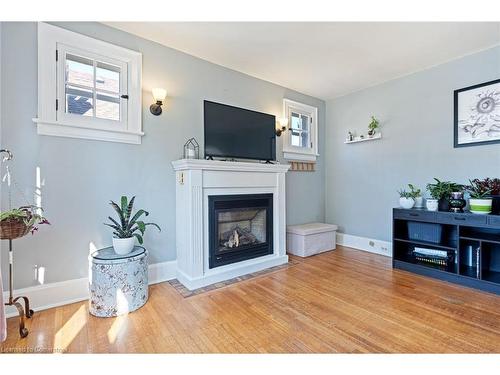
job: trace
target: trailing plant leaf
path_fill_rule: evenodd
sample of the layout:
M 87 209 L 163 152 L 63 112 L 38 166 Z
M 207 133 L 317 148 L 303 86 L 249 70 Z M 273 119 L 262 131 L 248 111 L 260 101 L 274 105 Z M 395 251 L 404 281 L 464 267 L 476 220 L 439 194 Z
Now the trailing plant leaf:
M 136 223 L 138 227 L 138 228 L 143 235 L 146 229 L 146 226 L 144 222 L 140 221 L 137 221 Z
M 127 223 L 130 218 L 132 211 L 135 198 L 135 197 L 136 196 L 132 197 L 132 198 L 127 206 L 125 214 L 126 222 L 127 220 Z
M 111 201 L 110 200 L 110 205 L 114 208 L 118 215 L 121 223 L 121 227 L 124 228 L 126 227 L 126 225 L 124 217 L 123 212 L 121 209 L 115 202 Z
M 146 226 L 150 226 L 148 225 L 155 226 L 161 233 L 161 229 L 157 224 L 153 223 L 145 223 Z
M 139 243 L 139 244 L 143 244 L 143 237 L 140 235 L 136 233 L 134 235 L 137 239 Z
M 121 205 L 121 210 L 123 213 L 124 217 L 126 217 L 126 213 L 128 205 L 128 200 L 126 196 L 122 196 L 120 201 Z
M 144 210 L 141 209 L 137 211 L 137 212 L 132 218 L 128 224 L 128 228 L 131 228 L 142 215 L 148 216 L 149 214 L 150 213 Z
M 111 221 L 112 221 L 113 224 L 117 227 L 121 228 L 119 223 L 117 221 L 110 217 L 107 218 Z
M 121 229 L 121 228 L 116 226 L 112 224 L 105 223 L 103 224 L 109 227 L 110 227 L 116 231 L 113 233 L 117 233 L 119 234 L 118 238 L 124 238 L 127 236 L 123 237 L 124 233 Z

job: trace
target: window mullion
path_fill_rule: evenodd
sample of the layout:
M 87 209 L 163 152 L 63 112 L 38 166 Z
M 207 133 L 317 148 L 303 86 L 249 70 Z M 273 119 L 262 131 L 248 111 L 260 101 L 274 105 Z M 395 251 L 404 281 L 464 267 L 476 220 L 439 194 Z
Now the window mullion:
M 98 117 L 96 115 L 97 95 L 96 86 L 96 67 L 97 63 L 96 60 L 93 60 L 93 116 L 94 118 Z

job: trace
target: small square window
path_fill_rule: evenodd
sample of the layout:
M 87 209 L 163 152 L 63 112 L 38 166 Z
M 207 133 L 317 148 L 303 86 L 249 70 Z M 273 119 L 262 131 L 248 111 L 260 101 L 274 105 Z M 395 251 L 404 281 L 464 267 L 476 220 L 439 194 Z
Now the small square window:
M 306 148 L 310 148 L 309 127 L 309 117 L 292 111 L 290 112 L 291 124 L 291 145 L 295 147 Z
M 126 113 L 126 102 L 121 103 L 120 92 L 120 86 L 122 70 L 120 66 L 100 61 L 91 57 L 79 55 L 67 52 L 62 47 L 62 51 L 65 55 L 65 80 L 64 84 L 65 90 L 65 113 L 73 115 L 78 115 L 93 118 L 113 121 L 119 123 L 121 120 L 122 114 Z
M 289 131 L 284 133 L 283 148 L 284 159 L 297 160 L 315 161 L 317 156 L 317 108 L 301 103 L 295 102 L 284 98 L 283 105 L 284 117 L 287 118 L 290 125 Z
M 141 53 L 44 23 L 38 23 L 38 74 L 39 78 L 38 93 L 38 115 L 37 122 L 38 134 L 45 135 L 137 144 L 141 144 L 142 130 L 142 107 L 141 103 L 142 59 Z

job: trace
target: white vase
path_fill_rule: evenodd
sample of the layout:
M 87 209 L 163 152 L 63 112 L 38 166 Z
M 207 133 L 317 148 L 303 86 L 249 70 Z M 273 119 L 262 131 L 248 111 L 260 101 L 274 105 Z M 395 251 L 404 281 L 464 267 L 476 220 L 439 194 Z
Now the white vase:
M 423 208 L 423 197 L 421 196 L 419 196 L 415 198 L 415 206 L 413 207 L 418 208 Z
M 135 237 L 132 237 L 128 238 L 113 238 L 113 246 L 115 253 L 122 255 L 125 255 L 129 253 L 133 250 L 135 243 Z
M 426 206 L 427 210 L 432 211 L 438 211 L 439 203 L 440 202 L 436 199 L 426 199 Z
M 470 198 L 469 201 L 469 206 L 470 212 L 474 213 L 475 214 L 490 214 L 492 210 L 492 200 L 491 198 L 483 199 L 478 199 Z
M 400 198 L 399 202 L 401 207 L 407 209 L 412 209 L 415 204 L 415 200 L 412 198 L 408 198 L 400 197 Z

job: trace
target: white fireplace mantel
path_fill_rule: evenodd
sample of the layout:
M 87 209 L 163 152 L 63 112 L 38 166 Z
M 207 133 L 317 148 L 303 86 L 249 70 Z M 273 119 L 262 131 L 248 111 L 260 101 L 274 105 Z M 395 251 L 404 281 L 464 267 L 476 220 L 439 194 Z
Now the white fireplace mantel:
M 290 165 L 204 160 L 183 159 L 172 162 L 173 167 L 176 172 L 176 238 L 177 260 L 177 279 L 190 290 L 289 262 L 286 253 L 286 233 L 285 174 L 289 170 Z M 268 255 L 210 269 L 208 265 L 209 244 L 208 237 L 208 197 L 214 195 L 258 194 L 261 193 L 273 193 L 273 253 Z

